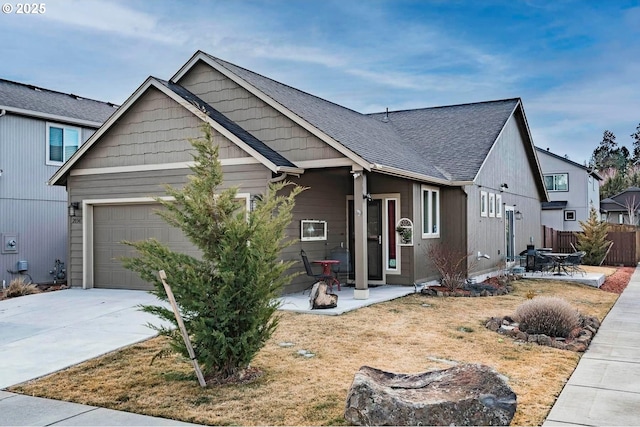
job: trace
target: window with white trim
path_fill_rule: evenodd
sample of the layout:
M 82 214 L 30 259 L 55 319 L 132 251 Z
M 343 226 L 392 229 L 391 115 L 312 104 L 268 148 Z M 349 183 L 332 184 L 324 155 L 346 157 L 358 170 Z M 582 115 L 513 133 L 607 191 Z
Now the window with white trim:
M 51 123 L 46 123 L 46 165 L 61 165 L 71 157 L 79 147 L 81 143 L 81 129 L 77 127 Z
M 556 174 L 544 175 L 544 180 L 547 191 L 568 191 L 568 173 L 562 173 L 560 174 Z
M 481 217 L 487 217 L 488 215 L 488 193 L 485 191 L 480 191 L 480 213 Z
M 432 238 L 439 237 L 440 223 L 439 189 L 433 187 L 423 186 L 422 187 L 422 235 L 423 238 Z

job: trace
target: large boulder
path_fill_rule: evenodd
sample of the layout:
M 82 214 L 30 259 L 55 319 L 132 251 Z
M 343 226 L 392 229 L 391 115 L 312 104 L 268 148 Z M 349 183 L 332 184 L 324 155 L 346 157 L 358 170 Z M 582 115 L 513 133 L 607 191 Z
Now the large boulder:
M 310 293 L 310 309 L 324 309 L 335 308 L 337 305 L 338 295 L 328 292 L 328 285 L 323 281 L 319 281 L 314 284 Z
M 364 366 L 356 373 L 347 397 L 344 419 L 353 425 L 447 425 L 509 425 L 515 413 L 516 407 L 516 395 L 507 384 L 505 379 L 490 367 L 476 364 L 465 364 L 443 370 L 414 374 L 396 374 Z

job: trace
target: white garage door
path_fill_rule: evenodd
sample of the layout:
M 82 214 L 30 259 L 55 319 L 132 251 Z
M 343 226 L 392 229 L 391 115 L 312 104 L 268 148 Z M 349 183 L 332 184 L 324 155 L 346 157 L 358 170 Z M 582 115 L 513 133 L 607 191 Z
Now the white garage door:
M 152 285 L 140 279 L 136 273 L 124 268 L 119 257 L 136 255 L 132 247 L 120 243 L 124 241 L 136 241 L 154 238 L 168 245 L 172 250 L 194 255 L 198 253 L 180 230 L 169 226 L 155 213 L 162 207 L 158 204 L 135 204 L 125 205 L 94 206 L 94 218 L 94 288 L 108 288 L 148 290 L 152 289 Z

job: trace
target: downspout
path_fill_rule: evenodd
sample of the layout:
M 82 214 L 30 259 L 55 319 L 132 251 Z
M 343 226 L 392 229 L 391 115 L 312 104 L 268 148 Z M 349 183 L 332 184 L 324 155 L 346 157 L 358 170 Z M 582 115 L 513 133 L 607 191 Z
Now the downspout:
M 276 183 L 281 181 L 285 179 L 288 175 L 288 173 L 286 172 L 284 172 L 279 175 L 268 180 L 269 183 Z
M 0 110 L 0 117 L 1 117 L 5 115 L 6 115 L 6 111 L 7 110 L 4 109 Z

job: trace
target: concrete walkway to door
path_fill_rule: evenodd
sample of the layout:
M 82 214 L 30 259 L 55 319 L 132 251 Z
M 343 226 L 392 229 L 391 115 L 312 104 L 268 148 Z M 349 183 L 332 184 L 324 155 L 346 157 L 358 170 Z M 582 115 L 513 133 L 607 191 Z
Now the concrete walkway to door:
M 149 322 L 159 324 L 159 319 L 138 309 L 139 304 L 164 304 L 154 296 L 144 291 L 101 289 L 86 290 L 73 288 L 64 290 L 25 296 L 0 301 L 0 385 L 1 389 L 57 371 L 115 350 L 155 336 L 156 332 L 145 325 Z

